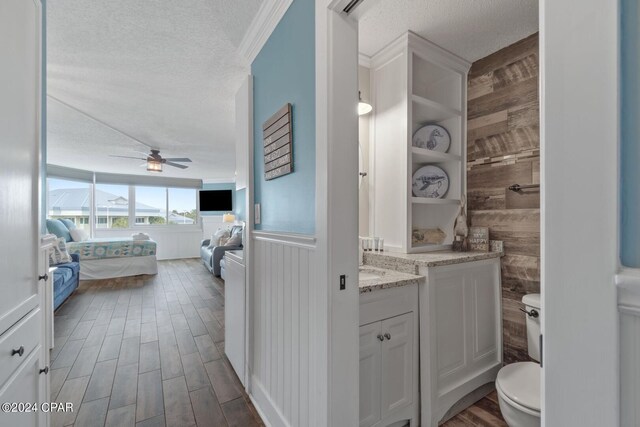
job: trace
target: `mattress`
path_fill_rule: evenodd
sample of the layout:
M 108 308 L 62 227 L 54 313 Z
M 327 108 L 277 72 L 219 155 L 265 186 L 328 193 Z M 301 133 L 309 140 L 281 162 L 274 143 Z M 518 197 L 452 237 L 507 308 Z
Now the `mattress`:
M 126 238 L 97 238 L 79 242 L 71 242 L 67 243 L 67 248 L 70 254 L 78 254 L 81 261 L 120 258 L 156 256 L 156 242 L 152 240 L 135 240 L 130 237 Z
M 140 256 L 113 258 L 93 259 L 81 261 L 80 272 L 80 280 L 86 280 L 105 279 L 121 277 L 134 276 L 143 274 L 148 275 L 153 275 L 158 273 L 156 255 Z

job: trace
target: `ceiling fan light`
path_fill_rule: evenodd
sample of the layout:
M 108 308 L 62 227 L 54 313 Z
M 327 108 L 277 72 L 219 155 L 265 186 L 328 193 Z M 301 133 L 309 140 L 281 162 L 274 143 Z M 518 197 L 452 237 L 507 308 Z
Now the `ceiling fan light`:
M 152 160 L 148 160 L 147 163 L 147 171 L 152 172 L 162 172 L 162 163 L 157 161 Z

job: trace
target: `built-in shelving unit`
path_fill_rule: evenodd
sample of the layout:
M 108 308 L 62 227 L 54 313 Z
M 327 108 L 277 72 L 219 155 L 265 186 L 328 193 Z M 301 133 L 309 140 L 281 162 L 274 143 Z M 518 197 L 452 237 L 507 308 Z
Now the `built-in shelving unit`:
M 453 240 L 453 226 L 462 197 L 466 191 L 466 83 L 470 63 L 412 33 L 408 32 L 377 54 L 372 57 L 371 84 L 374 115 L 372 119 L 373 187 L 372 219 L 374 233 L 385 239 L 387 250 L 411 253 L 449 248 Z M 423 165 L 435 165 L 443 169 L 449 177 L 449 188 L 444 197 L 438 199 L 415 197 L 412 193 L 412 176 Z M 447 129 L 451 137 L 451 143 L 448 151 L 444 153 L 412 146 L 413 134 L 425 124 L 437 124 Z M 414 242 L 412 237 L 414 230 L 439 229 L 447 235 L 440 244 L 427 244 Z

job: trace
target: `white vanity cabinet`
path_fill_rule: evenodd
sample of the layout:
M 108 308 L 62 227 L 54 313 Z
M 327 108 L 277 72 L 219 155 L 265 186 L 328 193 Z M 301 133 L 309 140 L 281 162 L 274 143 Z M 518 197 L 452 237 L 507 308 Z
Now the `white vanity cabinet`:
M 360 294 L 360 427 L 385 427 L 404 420 L 409 421 L 412 427 L 418 424 L 418 388 L 419 384 L 418 365 L 419 360 L 418 349 L 418 285 L 408 285 L 394 288 L 377 290 Z
M 432 267 L 419 266 L 419 273 L 427 277 L 426 285 L 419 288 L 420 312 L 421 425 L 425 427 L 435 426 L 456 403 L 478 388 L 495 380 L 498 371 L 502 366 L 502 341 L 500 259 L 495 258 L 484 260 Z

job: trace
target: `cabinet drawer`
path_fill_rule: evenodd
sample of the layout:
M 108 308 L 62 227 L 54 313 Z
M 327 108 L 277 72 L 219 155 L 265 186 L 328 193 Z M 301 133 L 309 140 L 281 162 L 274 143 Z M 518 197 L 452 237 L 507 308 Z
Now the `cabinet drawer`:
M 0 390 L 0 402 L 17 403 L 42 403 L 50 399 L 44 397 L 46 375 L 40 375 L 39 371 L 41 364 L 41 353 L 42 349 L 39 345 L 30 356 L 22 356 L 23 362 Z M 41 411 L 34 412 L 34 411 L 22 413 L 18 412 L 8 412 L 0 411 L 0 426 L 10 426 L 31 427 L 44 426 L 48 425 L 47 420 L 48 414 Z
M 42 334 L 42 314 L 40 308 L 36 308 L 2 335 L 0 337 L 0 388 L 4 385 L 7 380 L 38 345 Z M 12 351 L 20 349 L 21 347 L 25 348 L 21 356 L 17 354 L 12 355 Z

